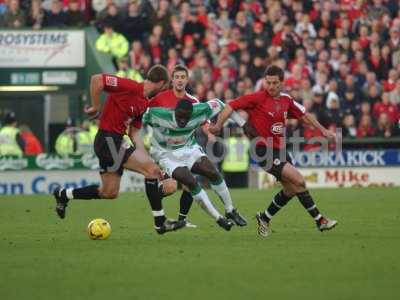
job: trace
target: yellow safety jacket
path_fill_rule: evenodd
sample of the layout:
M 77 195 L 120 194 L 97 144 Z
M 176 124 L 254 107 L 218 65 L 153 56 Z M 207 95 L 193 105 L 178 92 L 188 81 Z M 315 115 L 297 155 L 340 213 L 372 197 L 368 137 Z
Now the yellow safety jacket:
M 222 164 L 222 170 L 225 172 L 246 172 L 249 167 L 249 150 L 250 144 L 248 139 L 244 137 L 238 138 L 234 137 L 230 137 L 227 141 L 227 153 Z
M 127 40 L 122 34 L 115 32 L 114 32 L 111 37 L 108 34 L 104 33 L 97 39 L 96 44 L 96 49 L 101 52 L 106 53 L 112 54 L 113 56 L 117 58 L 121 58 L 127 55 L 129 48 L 129 44 Z
M 92 143 L 94 142 L 96 134 L 97 134 L 98 130 L 98 126 L 95 124 L 92 123 L 90 124 L 88 129 L 89 133 Z
M 79 132 L 64 132 L 59 135 L 56 141 L 56 145 L 55 146 L 57 154 L 62 156 L 69 155 L 81 155 L 87 153 L 93 152 L 93 142 L 90 133 L 86 131 L 81 131 Z M 75 143 L 74 139 L 76 139 L 76 149 L 74 149 L 74 143 Z
M 126 70 L 119 70 L 116 74 L 116 76 L 124 78 L 126 78 L 137 81 L 138 82 L 143 82 L 143 78 L 139 71 L 134 70 L 136 69 L 129 68 L 129 69 L 125 71 Z
M 20 131 L 19 129 L 12 126 L 4 126 L 4 127 L 0 129 L 0 155 L 6 155 L 22 157 L 23 156 L 23 152 L 17 142 L 17 136 Z

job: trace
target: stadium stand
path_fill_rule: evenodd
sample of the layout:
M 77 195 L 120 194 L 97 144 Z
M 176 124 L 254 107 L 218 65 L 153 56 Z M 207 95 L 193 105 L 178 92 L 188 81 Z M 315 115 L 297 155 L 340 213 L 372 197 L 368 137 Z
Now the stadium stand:
M 185 63 L 191 70 L 191 92 L 201 100 L 217 96 L 225 101 L 262 88 L 261 78 L 266 65 L 277 64 L 286 70 L 285 88 L 298 101 L 303 103 L 325 125 L 332 128 L 343 127 L 344 137 L 399 137 L 400 73 L 400 13 L 398 0 L 386 0 L 296 1 L 292 0 L 276 1 L 246 1 L 224 0 L 215 1 L 147 0 L 115 1 L 110 0 L 84 1 L 73 0 L 31 1 L 5 0 L 0 3 L 0 24 L 7 28 L 60 28 L 90 24 L 99 30 L 100 38 L 104 37 L 104 27 L 112 27 L 125 46 L 113 52 L 113 56 L 129 63 L 129 70 L 142 77 L 153 63 L 163 63 L 170 69 L 177 63 Z M 301 127 L 305 135 L 310 134 L 309 128 Z

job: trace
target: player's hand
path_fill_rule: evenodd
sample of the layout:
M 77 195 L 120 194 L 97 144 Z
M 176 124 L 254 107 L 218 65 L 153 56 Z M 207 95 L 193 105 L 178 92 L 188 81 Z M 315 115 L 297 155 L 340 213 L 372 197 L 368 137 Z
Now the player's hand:
M 84 112 L 88 115 L 90 120 L 93 120 L 98 118 L 100 114 L 99 110 L 95 107 L 91 106 L 85 106 L 84 108 Z
M 208 129 L 208 130 L 211 134 L 218 135 L 220 132 L 222 128 L 220 128 L 222 127 L 216 124 L 210 124 L 209 128 Z
M 333 132 L 329 130 L 324 130 L 322 133 L 324 137 L 325 137 L 330 141 L 334 141 L 332 142 L 336 141 L 336 134 Z

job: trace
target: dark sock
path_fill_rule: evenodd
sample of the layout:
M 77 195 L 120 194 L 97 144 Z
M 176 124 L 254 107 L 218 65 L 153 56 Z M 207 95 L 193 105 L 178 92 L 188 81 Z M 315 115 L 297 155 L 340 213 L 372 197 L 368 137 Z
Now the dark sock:
M 297 196 L 299 200 L 302 205 L 308 212 L 316 221 L 319 221 L 322 216 L 321 215 L 317 207 L 310 194 L 308 190 L 305 191 L 297 194 Z
M 162 198 L 159 191 L 158 180 L 159 179 L 147 179 L 146 177 L 145 182 L 145 186 L 146 194 L 148 198 L 152 211 L 154 218 L 154 222 L 156 227 L 161 227 L 166 219 L 164 212 L 162 208 L 162 204 L 161 200 Z
M 99 186 L 97 185 L 91 185 L 86 187 L 71 189 L 63 189 L 61 193 L 61 196 L 65 197 L 69 200 L 71 200 L 71 199 L 70 195 L 67 195 L 71 192 L 67 192 L 67 190 L 71 191 L 72 189 L 72 194 L 73 198 L 72 199 L 87 200 L 96 199 L 100 199 L 99 194 Z
M 261 213 L 261 218 L 268 222 L 269 222 L 274 215 L 284 206 L 287 204 L 292 197 L 289 197 L 284 194 L 283 190 L 282 190 L 276 194 L 265 212 Z
M 191 207 L 193 202 L 193 198 L 190 192 L 186 191 L 183 191 L 181 195 L 180 202 L 180 211 L 178 219 L 181 220 L 185 220 Z

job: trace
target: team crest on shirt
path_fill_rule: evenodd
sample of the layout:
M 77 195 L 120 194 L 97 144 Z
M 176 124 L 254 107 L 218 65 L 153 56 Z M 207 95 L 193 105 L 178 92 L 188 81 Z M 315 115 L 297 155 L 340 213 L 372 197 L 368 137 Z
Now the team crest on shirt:
M 219 105 L 217 101 L 210 100 L 209 102 L 208 100 L 208 103 L 212 109 L 215 109 L 219 107 Z
M 282 134 L 283 132 L 284 124 L 281 122 L 276 122 L 278 123 L 274 123 L 271 127 L 271 132 L 274 134 Z
M 117 78 L 112 76 L 106 76 L 106 85 L 108 86 L 112 86 L 116 87 L 117 85 Z

